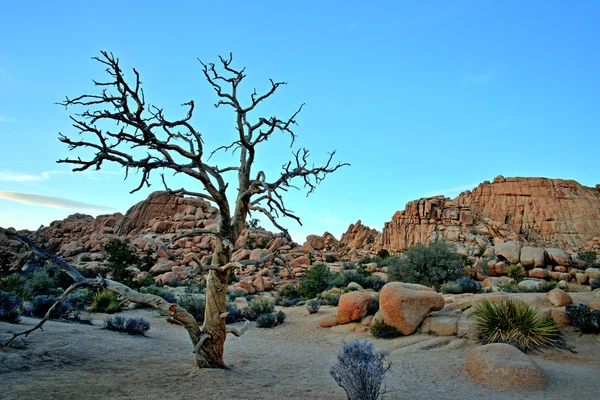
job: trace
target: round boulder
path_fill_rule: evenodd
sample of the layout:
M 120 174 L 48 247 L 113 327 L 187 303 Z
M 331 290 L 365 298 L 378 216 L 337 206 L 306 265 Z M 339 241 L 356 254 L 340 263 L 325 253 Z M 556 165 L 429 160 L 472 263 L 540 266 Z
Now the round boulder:
M 505 389 L 544 389 L 548 384 L 548 377 L 535 361 L 515 347 L 507 344 L 499 343 L 495 343 L 477 347 L 470 351 L 467 356 L 465 362 L 465 369 L 474 379 L 492 388 Z
M 574 302 L 571 297 L 568 293 L 561 289 L 554 289 L 549 291 L 547 295 L 548 299 L 550 303 L 557 307 L 563 307 Z
M 366 317 L 370 304 L 375 300 L 372 296 L 365 292 L 355 291 L 342 295 L 340 298 L 336 315 L 337 322 L 340 324 L 345 324 L 349 322 L 361 320 L 365 315 Z
M 435 311 L 443 309 L 445 302 L 444 297 L 430 288 L 422 285 L 397 282 L 392 282 L 385 285 L 381 291 L 379 299 L 381 315 L 385 323 L 394 327 L 405 335 L 409 335 L 413 333 L 431 311 Z

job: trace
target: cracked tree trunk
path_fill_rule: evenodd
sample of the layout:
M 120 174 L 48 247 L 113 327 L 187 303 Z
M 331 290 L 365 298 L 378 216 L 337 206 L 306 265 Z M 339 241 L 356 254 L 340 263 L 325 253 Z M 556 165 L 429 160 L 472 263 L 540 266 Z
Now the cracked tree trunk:
M 225 341 L 227 332 L 226 323 L 227 312 L 226 307 L 228 279 L 230 271 L 226 270 L 217 269 L 209 271 L 206 281 L 206 302 L 203 327 L 202 332 L 208 336 L 201 345 L 196 354 L 196 362 L 200 368 L 228 368 L 223 359 Z M 231 249 L 227 246 L 223 245 L 222 241 L 218 239 L 212 261 L 212 265 L 221 267 L 229 263 L 231 256 Z

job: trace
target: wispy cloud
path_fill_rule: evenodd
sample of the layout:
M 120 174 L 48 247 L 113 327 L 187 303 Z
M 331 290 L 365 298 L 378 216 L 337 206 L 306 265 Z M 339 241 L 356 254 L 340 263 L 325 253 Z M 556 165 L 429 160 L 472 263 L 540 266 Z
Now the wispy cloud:
M 22 182 L 39 181 L 45 179 L 41 176 L 7 171 L 0 171 L 0 181 L 18 182 Z
M 0 123 L 13 123 L 17 121 L 13 119 L 12 119 L 1 113 L 0 114 Z
M 476 74 L 467 74 L 463 75 L 462 79 L 462 83 L 465 84 L 481 84 L 486 82 L 493 78 L 494 74 L 491 72 L 484 72 L 486 73 Z
M 439 195 L 444 195 L 449 197 L 453 197 L 457 195 L 466 190 L 471 190 L 479 185 L 477 183 L 470 183 L 472 184 L 467 184 L 455 187 L 438 190 L 429 192 L 424 195 L 428 197 Z
M 64 209 L 81 210 L 98 211 L 102 212 L 107 211 L 115 211 L 115 209 L 113 208 L 97 205 L 75 201 L 63 198 L 24 193 L 4 191 L 0 191 L 0 198 L 21 203 Z
M 0 182 L 4 181 L 15 182 L 28 182 L 48 180 L 56 175 L 69 174 L 73 174 L 73 172 L 69 170 L 51 170 L 42 172 L 39 174 L 30 174 L 4 170 L 0 172 Z M 96 180 L 103 179 L 111 175 L 122 175 L 122 171 L 97 171 L 84 171 L 79 174 L 85 174 L 89 179 Z

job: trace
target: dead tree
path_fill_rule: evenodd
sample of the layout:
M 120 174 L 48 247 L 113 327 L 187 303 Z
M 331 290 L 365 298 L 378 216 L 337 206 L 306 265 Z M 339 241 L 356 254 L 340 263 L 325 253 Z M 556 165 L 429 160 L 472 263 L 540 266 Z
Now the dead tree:
M 189 177 L 196 181 L 200 189 L 169 189 L 164 173 L 160 173 L 165 188 L 172 193 L 199 197 L 217 206 L 221 216 L 216 231 L 196 230 L 185 235 L 212 234 L 217 241 L 211 265 L 201 267 L 207 271 L 206 308 L 202 326 L 197 326 L 188 319 L 189 315 L 175 316 L 188 331 L 196 352 L 196 360 L 200 368 L 224 368 L 223 350 L 227 332 L 226 323 L 226 288 L 230 272 L 243 264 L 231 262 L 233 246 L 245 227 L 248 216 L 251 212 L 263 214 L 285 235 L 289 237 L 287 230 L 277 221 L 279 217 L 289 217 L 300 223 L 300 218 L 285 206 L 282 194 L 298 180 L 310 194 L 327 175 L 348 164 L 333 162 L 335 151 L 329 154 L 324 165 L 316 167 L 308 162 L 309 151 L 304 148 L 292 152 L 291 158 L 273 178 L 263 171 L 253 171 L 256 149 L 275 134 L 289 135 L 291 148 L 296 137 L 292 129 L 303 104 L 288 118 L 254 116 L 256 107 L 271 97 L 285 82 L 270 81 L 270 89 L 259 95 L 255 89 L 246 103 L 241 101 L 238 91 L 245 76 L 245 68 L 237 69 L 233 67 L 231 53 L 228 58 L 219 57 L 219 65 L 200 62 L 204 76 L 219 98 L 214 107 L 231 107 L 235 118 L 236 134 L 232 142 L 223 144 L 209 152 L 205 150 L 202 135 L 192 124 L 194 100 L 181 105 L 186 108 L 185 117 L 176 120 L 168 119 L 162 108 L 147 104 L 138 71 L 133 68 L 133 79 L 128 83 L 116 57 L 102 50 L 101 56 L 93 58 L 105 66 L 110 80 L 103 82 L 93 81 L 100 90 L 98 94 L 86 94 L 73 98 L 68 98 L 60 104 L 68 108 L 81 107 L 84 111 L 70 116 L 78 137 L 73 138 L 61 133 L 58 139 L 74 150 L 87 154 L 91 149 L 95 156 L 84 159 L 80 157 L 62 159 L 57 162 L 75 165 L 73 171 L 84 171 L 91 168 L 100 169 L 104 162 L 113 162 L 126 168 L 126 180 L 131 170 L 136 170 L 142 176 L 133 193 L 150 184 L 151 175 L 156 171 L 169 171 Z M 219 151 L 239 153 L 239 160 L 228 166 L 210 165 L 210 157 Z M 230 202 L 225 177 L 226 173 L 237 174 L 237 189 L 235 201 Z M 148 302 L 147 298 L 139 299 L 131 289 L 104 283 L 107 288 L 126 293 L 132 302 Z M 171 313 L 181 310 L 169 304 Z

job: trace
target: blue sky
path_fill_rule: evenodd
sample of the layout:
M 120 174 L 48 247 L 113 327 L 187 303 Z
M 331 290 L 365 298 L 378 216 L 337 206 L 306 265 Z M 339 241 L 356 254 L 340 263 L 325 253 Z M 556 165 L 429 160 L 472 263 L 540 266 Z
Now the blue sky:
M 331 232 L 338 236 L 357 219 L 378 229 L 410 200 L 442 193 L 450 197 L 498 175 L 568 178 L 589 186 L 600 183 L 598 160 L 600 144 L 600 51 L 598 46 L 600 5 L 597 1 L 289 1 L 222 2 L 106 1 L 98 2 L 64 1 L 3 2 L 0 12 L 0 227 L 34 228 L 78 211 L 94 215 L 122 211 L 163 186 L 156 180 L 152 187 L 130 195 L 138 180 L 124 180 L 119 167 L 110 164 L 97 173 L 71 173 L 67 165 L 54 162 L 72 154 L 57 139 L 59 131 L 74 137 L 67 110 L 54 104 L 66 97 L 95 91 L 91 79 L 103 80 L 103 67 L 90 59 L 104 49 L 116 53 L 127 72 L 135 66 L 141 74 L 148 102 L 164 107 L 171 117 L 183 115 L 179 104 L 194 99 L 197 107 L 193 123 L 203 134 L 208 148 L 225 143 L 235 136 L 231 111 L 214 108 L 215 96 L 203 77 L 197 59 L 217 63 L 217 55 L 233 52 L 236 66 L 247 66 L 246 91 L 268 89 L 268 78 L 290 82 L 260 110 L 261 115 L 289 116 L 302 103 L 307 103 L 299 118 L 297 145 L 309 147 L 315 163 L 324 161 L 329 150 L 337 149 L 338 159 L 353 164 L 328 177 L 312 196 L 290 192 L 286 204 L 302 218 L 302 228 L 292 220 L 284 221 L 297 242 L 309 233 Z M 291 152 L 283 136 L 259 150 L 259 167 L 274 175 Z M 197 183 L 171 178 L 172 187 L 199 190 Z M 229 159 L 222 154 L 218 160 L 223 166 Z

